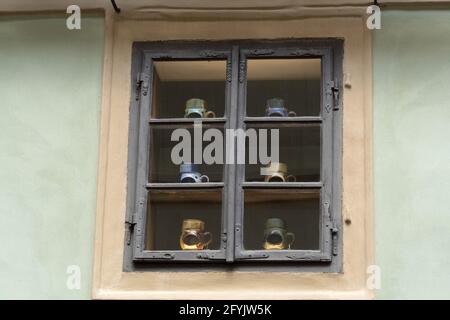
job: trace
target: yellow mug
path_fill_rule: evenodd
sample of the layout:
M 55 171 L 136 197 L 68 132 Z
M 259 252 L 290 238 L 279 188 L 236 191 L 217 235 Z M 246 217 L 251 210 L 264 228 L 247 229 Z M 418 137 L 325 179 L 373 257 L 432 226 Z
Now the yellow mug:
M 205 224 L 202 220 L 196 219 L 184 219 L 182 225 L 182 232 L 180 238 L 180 246 L 182 250 L 202 250 L 206 249 L 212 240 L 212 236 L 210 232 L 205 232 Z
M 296 180 L 295 176 L 287 174 L 287 166 L 285 163 L 277 162 L 272 162 L 268 165 L 270 166 L 265 167 L 266 173 L 264 181 L 267 182 L 295 182 Z

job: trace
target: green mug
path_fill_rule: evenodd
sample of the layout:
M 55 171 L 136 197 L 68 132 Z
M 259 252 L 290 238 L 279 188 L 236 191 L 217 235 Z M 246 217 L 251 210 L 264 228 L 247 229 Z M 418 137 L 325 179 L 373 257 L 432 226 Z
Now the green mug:
M 264 240 L 263 248 L 266 250 L 282 250 L 289 249 L 293 243 L 295 239 L 295 235 L 291 232 L 287 232 L 285 223 L 282 219 L 278 218 L 270 218 L 265 221 Z
M 214 118 L 216 114 L 212 111 L 208 111 L 207 108 L 207 104 L 205 100 L 197 98 L 192 98 L 188 100 L 187 99 L 185 109 L 185 113 L 184 117 L 187 118 Z

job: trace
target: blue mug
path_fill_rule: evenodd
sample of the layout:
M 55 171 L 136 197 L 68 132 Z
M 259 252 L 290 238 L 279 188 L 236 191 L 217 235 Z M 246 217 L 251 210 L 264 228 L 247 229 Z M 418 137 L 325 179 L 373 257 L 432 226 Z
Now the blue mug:
M 194 183 L 209 182 L 209 177 L 205 175 L 201 175 L 201 174 L 198 169 L 198 165 L 194 164 L 181 164 L 180 167 L 180 182 L 183 183 Z
M 284 105 L 284 100 L 280 98 L 271 98 L 273 99 L 268 99 L 266 102 L 266 116 L 273 117 L 295 117 L 296 113 L 293 111 L 289 111 Z

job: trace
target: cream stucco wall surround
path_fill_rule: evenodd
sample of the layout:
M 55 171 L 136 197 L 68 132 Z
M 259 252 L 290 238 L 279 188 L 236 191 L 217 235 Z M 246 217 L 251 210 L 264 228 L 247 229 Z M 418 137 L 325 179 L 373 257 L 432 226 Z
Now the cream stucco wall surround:
M 321 17 L 284 21 L 204 21 L 200 22 L 124 20 L 114 20 L 111 15 L 106 14 L 106 42 L 104 64 L 101 139 L 96 225 L 95 257 L 93 291 L 93 298 L 166 299 L 341 299 L 371 299 L 374 293 L 366 288 L 366 267 L 372 263 L 373 234 L 372 209 L 372 156 L 371 33 L 365 28 L 364 9 L 357 15 L 352 7 L 349 16 L 343 16 L 341 11 L 338 17 Z M 130 74 L 132 43 L 138 41 L 187 39 L 221 40 L 226 39 L 271 39 L 288 37 L 303 38 L 337 37 L 345 39 L 344 58 L 344 71 L 352 85 L 344 87 L 343 127 L 343 219 L 351 219 L 351 224 L 343 224 L 344 261 L 343 272 L 338 274 L 280 272 L 276 273 L 244 272 L 197 272 L 188 274 L 183 272 L 123 272 L 124 234 L 124 223 L 126 210 L 128 129 L 131 86 Z

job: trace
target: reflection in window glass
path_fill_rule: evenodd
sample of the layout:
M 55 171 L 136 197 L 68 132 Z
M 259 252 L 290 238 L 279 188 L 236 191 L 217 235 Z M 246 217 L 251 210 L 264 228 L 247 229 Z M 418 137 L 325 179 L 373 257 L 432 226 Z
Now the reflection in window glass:
M 278 189 L 260 190 L 246 190 L 244 196 L 245 200 L 244 211 L 244 246 L 246 250 L 315 250 L 319 249 L 320 223 L 320 194 L 318 190 L 282 190 Z
M 147 225 L 146 250 L 196 250 L 219 249 L 220 245 L 220 240 L 222 220 L 222 215 L 221 204 L 222 194 L 221 190 L 178 190 L 175 192 L 172 190 L 154 190 L 149 193 L 147 220 Z
M 208 61 L 154 61 L 154 68 L 153 95 L 152 110 L 152 118 L 180 118 L 187 117 L 191 118 L 196 117 L 203 118 L 220 117 L 224 117 L 226 85 L 226 60 L 210 60 Z
M 317 116 L 320 114 L 321 94 L 321 59 L 249 59 L 247 62 L 247 92 L 246 115 L 252 117 L 275 116 Z
M 150 167 L 149 172 L 149 182 L 160 183 L 193 182 L 195 181 L 181 181 L 182 175 L 195 177 L 195 175 L 189 175 L 189 172 L 195 173 L 198 178 L 202 177 L 201 182 L 221 182 L 223 174 L 223 164 L 214 163 L 209 165 L 202 161 L 202 164 L 194 165 L 190 168 L 176 164 L 172 160 L 171 156 L 173 148 L 181 143 L 178 141 L 171 141 L 172 133 L 179 127 L 170 125 L 160 126 L 153 125 L 150 131 L 150 136 L 151 142 L 149 154 Z M 181 130 L 186 130 L 191 138 L 190 149 L 190 163 L 194 164 L 194 132 L 193 125 L 187 125 Z M 203 132 L 209 129 L 214 129 L 219 131 L 223 137 L 223 128 L 209 124 L 203 124 Z M 205 150 L 206 146 L 210 144 L 210 141 L 202 141 L 202 146 L 201 150 Z
M 294 125 L 280 128 L 275 125 L 257 126 L 248 126 L 248 128 L 255 128 L 257 132 L 261 129 L 267 129 L 268 134 L 267 143 L 268 141 L 267 152 L 270 153 L 271 147 L 270 129 L 279 129 L 279 160 L 278 164 L 272 164 L 270 170 L 272 176 L 262 176 L 260 168 L 265 165 L 259 164 L 249 164 L 249 152 L 250 148 L 248 144 L 249 140 L 247 138 L 246 153 L 247 151 L 245 173 L 246 181 L 287 182 L 309 182 L 320 181 L 320 124 L 305 124 L 301 125 Z

